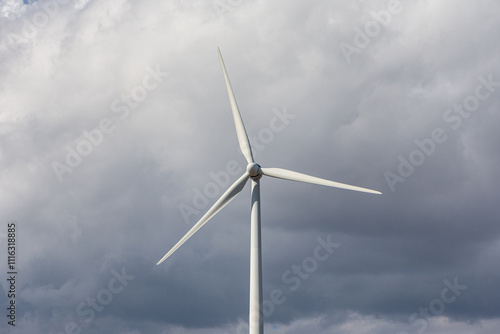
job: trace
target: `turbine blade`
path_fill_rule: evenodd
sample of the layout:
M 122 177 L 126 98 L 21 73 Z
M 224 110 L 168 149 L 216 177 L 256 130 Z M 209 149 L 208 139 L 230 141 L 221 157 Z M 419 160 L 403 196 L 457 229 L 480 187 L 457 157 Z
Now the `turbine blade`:
M 218 54 L 225 81 L 233 115 L 235 126 L 240 148 L 248 163 L 254 162 L 250 144 L 239 110 L 236 101 L 232 88 L 230 83 L 222 56 L 219 47 L 218 50 Z
M 196 232 L 208 221 L 217 213 L 223 208 L 243 189 L 246 183 L 249 178 L 249 174 L 245 173 L 220 197 L 217 201 L 206 213 L 177 243 L 157 264 L 158 265 L 162 263 L 165 260 L 174 252 Z
M 311 176 L 304 174 L 279 168 L 261 168 L 263 174 L 269 176 L 277 178 L 284 179 L 301 182 L 321 185 L 338 188 L 363 192 L 377 194 L 381 194 L 381 192 L 365 188 L 349 185 L 328 180 L 316 177 Z

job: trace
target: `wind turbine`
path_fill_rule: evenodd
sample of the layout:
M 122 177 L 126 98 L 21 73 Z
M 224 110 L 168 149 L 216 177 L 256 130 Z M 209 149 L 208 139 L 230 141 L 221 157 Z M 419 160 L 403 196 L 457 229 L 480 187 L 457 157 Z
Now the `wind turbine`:
M 230 202 L 244 187 L 247 181 L 251 178 L 251 236 L 250 267 L 250 298 L 249 321 L 249 334 L 263 334 L 262 290 L 261 233 L 260 192 L 260 180 L 262 176 L 268 176 L 276 178 L 321 185 L 375 194 L 381 194 L 381 192 L 373 190 L 332 181 L 280 168 L 263 168 L 255 162 L 248 137 L 234 95 L 219 47 L 218 54 L 230 102 L 238 140 L 241 150 L 247 162 L 246 172 L 227 190 L 205 214 L 177 243 L 157 264 L 158 265 L 164 261 L 216 214 Z

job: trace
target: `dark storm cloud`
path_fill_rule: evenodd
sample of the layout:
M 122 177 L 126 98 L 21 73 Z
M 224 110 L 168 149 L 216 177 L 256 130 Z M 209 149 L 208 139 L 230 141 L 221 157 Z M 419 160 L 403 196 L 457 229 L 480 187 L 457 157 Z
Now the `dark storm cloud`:
M 0 160 L 2 168 L 0 200 L 4 221 L 17 220 L 19 227 L 19 267 L 17 327 L 0 324 L 12 333 L 57 333 L 80 329 L 82 333 L 244 333 L 248 310 L 249 240 L 249 186 L 160 267 L 154 265 L 217 199 L 205 190 L 211 182 L 219 194 L 244 171 L 245 163 L 238 146 L 216 50 L 220 45 L 249 137 L 253 138 L 255 158 L 264 167 L 280 167 L 382 191 L 382 197 L 266 178 L 262 182 L 265 322 L 275 333 L 414 333 L 421 329 L 428 333 L 498 333 L 498 297 L 499 212 L 496 200 L 499 135 L 500 77 L 498 66 L 499 5 L 495 1 L 463 2 L 415 2 L 378 1 L 341 3 L 235 1 L 146 3 L 45 0 L 23 5 L 16 1 L 4 1 L 0 7 L 2 34 Z M 54 160 L 72 169 L 58 179 Z M 188 217 L 181 211 L 188 206 L 195 210 Z M 154 85 L 151 72 L 162 73 Z M 339 247 L 325 248 L 329 242 Z

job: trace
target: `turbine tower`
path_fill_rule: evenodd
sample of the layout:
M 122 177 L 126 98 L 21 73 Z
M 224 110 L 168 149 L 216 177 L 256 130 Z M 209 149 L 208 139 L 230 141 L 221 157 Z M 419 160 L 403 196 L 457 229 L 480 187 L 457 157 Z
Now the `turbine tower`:
M 373 190 L 332 181 L 280 168 L 263 168 L 254 161 L 250 143 L 241 117 L 219 48 L 218 54 L 230 102 L 237 136 L 240 148 L 248 164 L 245 172 L 216 202 L 205 214 L 177 243 L 157 264 L 158 265 L 164 261 L 206 223 L 218 212 L 223 208 L 242 190 L 249 179 L 251 179 L 251 229 L 250 272 L 250 296 L 249 319 L 249 334 L 264 334 L 262 302 L 262 280 L 261 227 L 260 198 L 260 180 L 262 176 L 268 176 L 276 178 L 308 183 L 375 194 L 381 194 L 381 192 Z

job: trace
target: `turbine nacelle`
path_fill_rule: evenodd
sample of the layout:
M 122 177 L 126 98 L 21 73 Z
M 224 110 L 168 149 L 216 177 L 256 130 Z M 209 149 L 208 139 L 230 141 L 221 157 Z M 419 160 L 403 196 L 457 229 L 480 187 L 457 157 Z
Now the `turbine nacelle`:
M 249 163 L 246 168 L 247 172 L 252 179 L 257 180 L 261 178 L 263 174 L 262 169 L 261 171 L 261 166 L 256 163 Z

